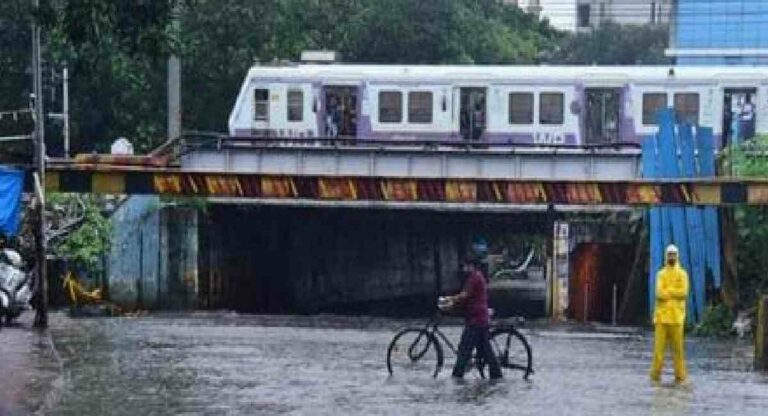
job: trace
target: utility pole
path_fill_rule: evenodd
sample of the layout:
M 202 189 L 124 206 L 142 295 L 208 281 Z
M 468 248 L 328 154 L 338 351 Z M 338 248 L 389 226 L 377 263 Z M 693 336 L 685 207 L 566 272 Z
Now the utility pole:
M 68 85 L 69 79 L 68 72 L 68 68 L 65 66 L 63 69 L 63 118 L 64 126 L 63 125 L 64 133 L 63 131 L 64 138 L 64 147 L 65 157 L 69 159 L 70 153 L 69 154 L 70 147 L 70 130 L 69 103 L 69 92 Z
M 64 157 L 69 158 L 70 138 L 69 109 L 69 93 L 68 84 L 69 80 L 68 69 L 66 66 L 62 70 L 62 113 L 50 113 L 47 115 L 53 119 L 60 119 L 63 125 L 62 129 Z M 53 79 L 56 79 L 54 75 Z
M 181 134 L 181 59 L 174 53 L 168 59 L 167 66 L 168 70 L 167 79 L 167 97 L 168 113 L 167 117 L 168 136 L 168 140 L 172 140 L 178 138 Z M 173 14 L 170 25 L 171 32 L 178 38 L 179 30 L 181 9 L 180 2 L 176 2 L 172 12 Z
M 45 222 L 45 120 L 42 93 L 41 54 L 41 29 L 37 22 L 36 18 L 33 18 L 32 27 L 32 65 L 34 100 L 34 130 L 36 171 L 35 175 L 35 189 L 38 202 L 36 213 L 38 217 L 37 226 L 35 231 L 36 247 L 36 260 L 38 270 L 35 287 L 38 292 L 37 297 L 38 301 L 34 323 L 36 328 L 46 328 L 48 324 L 48 317 L 47 313 L 48 297 L 46 262 Z M 33 13 L 39 9 L 39 0 L 32 0 Z

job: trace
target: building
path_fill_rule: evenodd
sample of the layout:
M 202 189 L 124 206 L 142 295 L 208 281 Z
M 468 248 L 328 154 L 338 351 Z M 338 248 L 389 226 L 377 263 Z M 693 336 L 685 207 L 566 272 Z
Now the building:
M 768 0 L 674 0 L 672 12 L 672 27 L 670 31 L 670 48 L 666 51 L 667 55 L 676 58 L 677 65 L 763 65 L 768 63 L 768 34 L 764 30 L 768 21 Z
M 620 24 L 632 24 L 636 25 L 653 24 L 668 24 L 671 10 L 671 0 L 577 0 L 577 16 L 576 25 L 578 29 L 584 29 L 597 27 L 603 22 L 609 21 Z
M 565 31 L 588 30 L 599 27 L 601 23 L 609 21 L 621 24 L 665 24 L 669 23 L 672 0 L 507 0 L 508 3 L 514 4 L 528 12 L 537 14 L 549 20 L 553 27 Z

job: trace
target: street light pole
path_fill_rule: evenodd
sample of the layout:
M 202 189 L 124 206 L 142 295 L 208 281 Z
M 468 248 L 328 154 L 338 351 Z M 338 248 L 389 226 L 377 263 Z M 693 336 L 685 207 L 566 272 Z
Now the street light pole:
M 36 250 L 36 260 L 38 272 L 36 278 L 37 301 L 34 327 L 43 328 L 48 326 L 47 303 L 48 305 L 46 262 L 45 222 L 45 197 L 44 193 L 45 183 L 45 122 L 42 93 L 41 54 L 41 29 L 34 17 L 32 23 L 32 65 L 34 98 L 34 120 L 35 158 L 36 171 L 35 178 L 35 187 L 38 204 L 36 209 L 37 219 L 37 226 L 35 230 Z M 39 0 L 32 0 L 33 13 L 39 10 Z
M 69 83 L 68 68 L 65 66 L 62 71 L 63 83 L 63 107 L 62 111 L 63 121 L 63 130 L 64 148 L 64 152 L 65 158 L 69 158 L 70 154 L 70 141 L 69 108 L 69 90 L 68 85 Z

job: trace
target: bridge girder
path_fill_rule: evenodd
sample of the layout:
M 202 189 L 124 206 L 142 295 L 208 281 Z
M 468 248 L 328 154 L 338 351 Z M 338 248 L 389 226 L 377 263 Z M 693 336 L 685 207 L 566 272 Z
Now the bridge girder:
M 131 194 L 151 194 L 196 197 L 275 201 L 304 204 L 308 201 L 322 201 L 327 204 L 362 203 L 373 203 L 377 206 L 395 205 L 404 206 L 424 204 L 504 206 L 539 205 L 609 206 L 662 206 L 687 205 L 710 206 L 747 204 L 752 205 L 768 205 L 768 178 L 752 179 L 714 178 L 626 179 L 619 180 L 601 179 L 464 178 L 377 177 L 338 175 L 282 175 L 255 173 L 222 173 L 155 167 L 87 165 L 59 165 L 50 165 L 46 177 L 46 191 L 52 192 Z

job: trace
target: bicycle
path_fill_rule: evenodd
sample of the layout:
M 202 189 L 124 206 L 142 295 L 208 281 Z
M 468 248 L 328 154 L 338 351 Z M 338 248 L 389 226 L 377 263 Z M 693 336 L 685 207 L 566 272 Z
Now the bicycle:
M 442 341 L 454 355 L 457 355 L 457 348 L 439 328 L 439 322 L 442 314 L 438 312 L 422 327 L 409 327 L 398 332 L 391 341 L 387 353 L 387 368 L 390 375 L 394 375 L 394 368 L 402 367 L 402 371 L 421 372 L 432 371 L 432 376 L 436 378 L 443 366 L 444 360 Z M 490 331 L 490 339 L 492 347 L 503 369 L 522 371 L 524 380 L 534 373 L 532 351 L 526 338 L 518 331 L 513 322 L 505 321 L 501 323 L 492 325 Z M 477 368 L 481 378 L 486 377 L 484 368 L 487 364 L 480 360 L 476 351 L 468 366 Z

